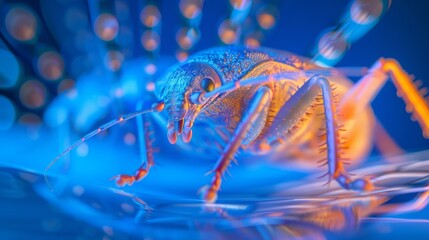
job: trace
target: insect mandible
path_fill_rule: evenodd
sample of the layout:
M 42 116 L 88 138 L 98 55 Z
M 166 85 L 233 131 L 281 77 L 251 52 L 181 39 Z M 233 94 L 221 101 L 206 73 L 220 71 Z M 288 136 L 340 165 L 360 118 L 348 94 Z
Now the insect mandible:
M 238 151 L 254 155 L 264 155 L 288 159 L 292 158 L 303 159 L 327 167 L 328 182 L 334 180 L 345 189 L 369 191 L 375 187 L 369 178 L 351 178 L 344 168 L 345 162 L 356 162 L 367 155 L 373 143 L 372 133 L 375 126 L 375 119 L 370 103 L 387 81 L 391 79 L 413 116 L 418 121 L 425 137 L 429 138 L 429 108 L 412 79 L 401 67 L 398 62 L 392 59 L 379 59 L 355 85 L 344 75 L 332 68 L 324 68 L 314 64 L 310 60 L 285 52 L 263 48 L 253 49 L 235 46 L 214 48 L 196 54 L 183 63 L 176 66 L 157 82 L 156 90 L 159 101 L 149 109 L 125 115 L 109 122 L 94 130 L 72 145 L 52 161 L 45 170 L 46 171 L 63 156 L 83 142 L 116 124 L 150 112 L 159 112 L 165 110 L 167 114 L 166 124 L 167 138 L 172 145 L 179 141 L 195 146 L 212 147 L 218 142 L 221 152 L 214 167 L 211 171 L 212 177 L 210 183 L 202 188 L 202 198 L 207 202 L 215 202 L 220 189 L 223 175 Z M 144 162 L 133 175 L 124 174 L 116 176 L 117 185 L 131 184 L 144 178 L 153 164 L 153 154 L 149 151 Z M 193 131 L 200 131 L 199 136 L 205 141 L 192 141 Z M 143 123 L 151 120 L 142 117 Z M 210 127 L 202 128 L 200 123 Z M 152 144 L 146 141 L 146 145 Z

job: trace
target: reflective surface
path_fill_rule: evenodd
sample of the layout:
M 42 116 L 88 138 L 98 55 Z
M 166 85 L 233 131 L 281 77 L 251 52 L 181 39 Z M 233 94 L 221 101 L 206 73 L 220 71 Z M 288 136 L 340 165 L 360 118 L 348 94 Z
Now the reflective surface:
M 211 168 L 218 155 L 196 156 L 192 150 L 170 145 L 160 127 L 154 125 L 155 139 L 160 152 L 155 153 L 156 164 L 146 178 L 132 186 L 117 188 L 111 177 L 123 173 L 132 173 L 139 164 L 138 135 L 135 121 L 120 125 L 82 145 L 64 158 L 48 172 L 48 183 L 44 180 L 43 171 L 50 161 L 73 142 L 103 123 L 123 113 L 134 111 L 139 100 L 154 100 L 155 82 L 169 68 L 197 51 L 224 44 L 241 44 L 253 47 L 263 46 L 290 51 L 309 57 L 323 50 L 335 62 L 340 66 L 369 67 L 378 57 L 393 57 L 427 86 L 429 79 L 426 58 L 429 54 L 427 27 L 427 7 L 423 4 L 394 0 L 388 12 L 378 4 L 390 1 L 256 1 L 184 1 L 171 2 L 85 1 L 54 0 L 28 1 L 0 1 L 2 25 L 0 29 L 0 183 L 0 238 L 5 239 L 106 239 L 163 239 L 228 238 L 268 239 L 303 238 L 307 239 L 364 238 L 424 238 L 428 235 L 426 201 L 412 201 L 426 190 L 429 154 L 425 152 L 393 159 L 372 157 L 350 171 L 358 176 L 371 175 L 379 188 L 374 192 L 364 193 L 340 190 L 334 182 L 325 187 L 326 179 L 319 179 L 318 169 L 303 170 L 288 166 L 281 166 L 265 161 L 240 161 L 240 165 L 231 167 L 231 178 L 227 175 L 217 204 L 203 204 L 197 191 L 210 178 L 203 175 Z M 392 84 L 388 83 L 373 104 L 377 117 L 406 153 L 429 149 L 428 140 L 422 138 L 418 125 L 410 120 Z M 356 33 L 351 47 L 341 38 L 332 37 L 332 30 L 343 23 L 344 16 L 366 26 Z M 379 156 L 375 149 L 370 155 Z
M 27 237 L 35 235 L 45 238 L 56 238 L 57 234 L 72 239 L 79 237 L 85 239 L 106 237 L 115 239 L 154 238 L 184 239 L 195 238 L 285 238 L 323 239 L 328 238 L 357 238 L 381 235 L 385 237 L 408 236 L 420 237 L 428 233 L 425 229 L 428 212 L 420 202 L 427 202 L 426 198 L 415 201 L 423 191 L 428 190 L 429 170 L 428 152 L 424 152 L 393 158 L 394 163 L 388 164 L 382 159 L 374 160 L 372 166 L 353 171 L 359 176 L 370 176 L 378 187 L 376 191 L 367 193 L 342 190 L 333 182 L 326 187 L 325 181 L 317 178 L 319 174 L 305 174 L 299 171 L 283 169 L 264 163 L 232 169 L 233 179 L 228 177 L 217 204 L 207 204 L 200 200 L 194 191 L 201 181 L 201 171 L 205 169 L 204 165 L 183 165 L 167 159 L 158 159 L 159 164 L 145 180 L 130 187 L 118 188 L 108 178 L 122 169 L 128 168 L 132 163 L 120 161 L 130 157 L 129 151 L 124 151 L 126 146 L 107 147 L 113 142 L 103 140 L 92 144 L 90 153 L 85 157 L 74 157 L 73 162 L 64 165 L 49 174 L 49 187 L 41 174 L 44 167 L 39 140 L 37 148 L 30 147 L 32 155 L 20 154 L 18 160 L 12 147 L 1 170 L 1 202 L 5 207 L 0 220 L 2 224 L 2 237 Z M 103 153 L 105 157 L 99 160 L 91 156 Z M 15 132 L 26 134 L 26 129 L 15 129 Z M 409 228 L 418 228 L 419 232 L 410 232 Z M 45 136 L 49 136 L 45 131 L 40 132 Z M 6 138 L 2 133 L 2 141 Z

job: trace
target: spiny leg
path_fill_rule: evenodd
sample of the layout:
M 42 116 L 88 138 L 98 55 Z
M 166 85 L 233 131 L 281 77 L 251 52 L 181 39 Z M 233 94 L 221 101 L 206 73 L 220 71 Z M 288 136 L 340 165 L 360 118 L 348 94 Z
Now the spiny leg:
M 325 78 L 316 76 L 303 85 L 309 85 L 309 88 L 317 86 L 321 88 L 323 101 L 326 128 L 327 146 L 327 158 L 329 181 L 335 179 L 344 189 L 363 190 L 367 191 L 373 189 L 372 183 L 367 179 L 359 179 L 351 180 L 348 176 L 341 160 L 340 151 L 341 149 L 340 144 L 339 129 L 336 116 L 336 111 L 331 88 L 329 81 Z
M 150 169 L 154 164 L 153 157 L 153 150 L 152 145 L 153 141 L 151 138 L 151 124 L 147 116 L 138 115 L 136 118 L 138 134 L 139 148 L 139 153 L 141 164 L 134 174 L 134 175 L 121 174 L 113 177 L 115 179 L 118 186 L 131 185 L 136 181 L 139 181 L 145 177 L 148 173 Z M 138 102 L 136 111 L 140 111 L 142 108 L 142 102 Z
M 363 111 L 371 102 L 385 84 L 389 75 L 398 91 L 398 95 L 405 101 L 407 111 L 412 113 L 412 117 L 417 120 L 423 132 L 424 138 L 429 138 L 429 107 L 418 88 L 409 75 L 405 72 L 397 61 L 393 59 L 379 59 L 371 68 L 368 74 L 361 79 L 343 98 L 340 103 L 339 113 L 345 118 L 348 119 L 352 118 Z
M 353 181 L 348 177 L 344 168 L 340 154 L 341 146 L 339 132 L 340 129 L 338 125 L 337 120 L 335 105 L 330 84 L 328 80 L 322 76 L 316 75 L 311 78 L 301 87 L 297 91 L 282 107 L 275 117 L 266 137 L 269 144 L 272 145 L 282 139 L 290 130 L 295 128 L 307 111 L 313 105 L 314 101 L 321 92 L 324 111 L 326 134 L 326 147 L 327 155 L 326 162 L 328 166 L 328 171 L 329 181 L 336 180 L 343 188 L 359 190 L 369 190 L 373 187 L 369 180 L 359 179 Z
M 241 121 L 238 125 L 232 138 L 228 144 L 225 148 L 222 154 L 218 160 L 213 170 L 214 175 L 209 186 L 204 186 L 203 199 L 207 202 L 212 202 L 216 201 L 217 197 L 217 192 L 219 191 L 222 179 L 221 179 L 223 174 L 226 170 L 235 154 L 242 143 L 252 125 L 257 123 L 258 117 L 261 113 L 269 107 L 271 102 L 272 96 L 271 90 L 267 87 L 260 87 L 256 92 L 252 98 L 248 105 L 248 109 L 243 116 Z

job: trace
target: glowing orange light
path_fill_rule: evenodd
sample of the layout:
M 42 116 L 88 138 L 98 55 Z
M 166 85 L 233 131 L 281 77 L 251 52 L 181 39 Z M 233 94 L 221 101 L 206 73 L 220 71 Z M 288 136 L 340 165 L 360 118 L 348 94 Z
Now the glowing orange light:
M 248 5 L 252 2 L 249 0 L 230 0 L 230 3 L 233 8 L 237 10 L 242 10 L 248 7 Z
M 160 39 L 158 34 L 154 31 L 150 30 L 148 30 L 144 32 L 141 38 L 141 43 L 144 48 L 149 51 L 153 51 L 157 49 L 159 47 L 159 43 Z
M 116 71 L 120 69 L 124 60 L 124 56 L 123 55 L 120 51 L 115 50 L 111 50 L 106 53 L 104 61 L 106 67 L 112 71 Z
M 28 9 L 24 7 L 12 7 L 7 13 L 5 20 L 6 29 L 11 36 L 17 40 L 22 41 L 29 41 L 33 40 L 36 36 L 37 25 L 37 21 L 33 13 Z
M 256 48 L 260 46 L 260 44 L 259 40 L 255 39 L 257 38 L 252 37 L 248 37 L 245 42 L 247 47 L 254 48 Z
M 267 30 L 272 28 L 273 27 L 275 23 L 275 19 L 273 15 L 269 13 L 265 12 L 259 14 L 257 18 L 258 23 L 261 27 L 262 28 Z
M 39 81 L 33 80 L 29 80 L 22 85 L 19 92 L 20 99 L 21 101 L 26 107 L 31 108 L 38 108 L 42 106 L 46 103 L 46 88 Z
M 44 53 L 38 58 L 37 65 L 37 67 L 39 72 L 45 79 L 53 81 L 57 80 L 63 75 L 64 67 L 64 63 L 61 56 L 57 53 L 53 51 L 49 51 Z
M 97 36 L 101 39 L 105 41 L 110 41 L 114 39 L 118 33 L 119 27 L 118 21 L 117 21 L 116 17 L 110 14 L 105 13 L 98 16 L 95 21 L 94 25 L 94 29 Z
M 140 15 L 140 19 L 143 25 L 144 25 L 147 27 L 152 28 L 156 26 L 160 23 L 161 19 L 161 15 L 157 7 L 153 5 L 147 5 L 142 11 Z
M 176 58 L 179 62 L 183 62 L 186 61 L 186 60 L 188 57 L 189 56 L 187 52 L 185 51 L 178 50 L 177 52 L 176 50 Z
M 238 33 L 238 27 L 234 26 L 229 19 L 225 20 L 220 24 L 218 31 L 218 34 L 221 40 L 226 44 L 231 44 L 237 41 L 238 37 L 237 31 Z
M 187 50 L 191 48 L 199 39 L 199 34 L 197 30 L 193 28 L 189 28 L 185 27 L 179 30 L 176 35 L 176 40 L 179 45 L 182 49 Z
M 185 18 L 189 19 L 193 19 L 200 15 L 202 7 L 202 1 L 200 0 L 181 0 L 179 4 L 179 7 L 182 14 Z

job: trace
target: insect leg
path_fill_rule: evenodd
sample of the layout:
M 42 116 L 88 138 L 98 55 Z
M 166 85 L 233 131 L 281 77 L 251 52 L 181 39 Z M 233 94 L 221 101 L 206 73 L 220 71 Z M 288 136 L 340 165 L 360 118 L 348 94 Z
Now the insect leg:
M 108 122 L 102 125 L 95 130 L 94 130 L 83 137 L 79 140 L 74 143 L 60 154 L 53 160 L 50 163 L 45 169 L 44 174 L 46 180 L 46 174 L 49 169 L 60 159 L 65 155 L 86 141 L 100 133 L 120 123 L 150 112 L 159 112 L 163 110 L 164 108 L 164 103 L 160 102 L 160 103 L 155 104 L 149 109 L 139 111 L 127 114 L 124 115 Z
M 118 186 L 131 185 L 136 181 L 139 181 L 145 177 L 148 173 L 151 167 L 154 165 L 152 144 L 153 140 L 151 138 L 151 123 L 146 115 L 144 116 L 140 115 L 136 117 L 138 133 L 139 149 L 139 153 L 141 161 L 141 164 L 134 174 L 134 175 L 121 174 L 113 177 L 115 179 Z M 142 102 L 138 102 L 136 111 L 140 111 L 142 108 Z
M 258 116 L 265 110 L 269 107 L 271 102 L 272 96 L 272 91 L 267 87 L 260 87 L 256 92 L 252 98 L 248 105 L 248 109 L 243 116 L 241 121 L 235 131 L 230 141 L 224 150 L 222 154 L 218 160 L 213 170 L 214 175 L 210 184 L 204 188 L 203 199 L 207 202 L 212 202 L 216 201 L 217 197 L 217 192 L 219 191 L 221 183 L 221 178 L 223 174 L 229 165 L 230 162 L 233 157 L 242 143 L 252 125 L 257 124 Z
M 367 107 L 384 85 L 389 75 L 398 91 L 398 95 L 405 101 L 407 111 L 412 113 L 412 117 L 417 120 L 423 132 L 424 138 L 429 138 L 429 107 L 423 96 L 424 94 L 419 91 L 419 86 L 416 86 L 417 82 L 413 83 L 412 77 L 407 74 L 396 60 L 392 59 L 379 59 L 371 68 L 368 74 L 361 79 L 343 98 L 340 103 L 339 113 L 346 118 L 351 119 Z
M 326 78 L 318 75 L 312 77 L 301 87 L 297 91 L 282 107 L 274 119 L 266 137 L 269 145 L 275 144 L 279 139 L 283 139 L 286 134 L 292 129 L 294 129 L 309 108 L 311 108 L 315 98 L 319 95 L 321 90 L 324 110 L 326 134 L 327 155 L 326 162 L 327 160 L 329 181 L 334 179 L 343 187 L 347 189 L 368 190 L 372 188 L 372 184 L 367 180 L 358 179 L 353 181 L 348 177 L 343 165 L 340 153 L 341 151 L 339 131 L 339 127 L 337 121 L 337 116 L 330 83 Z

